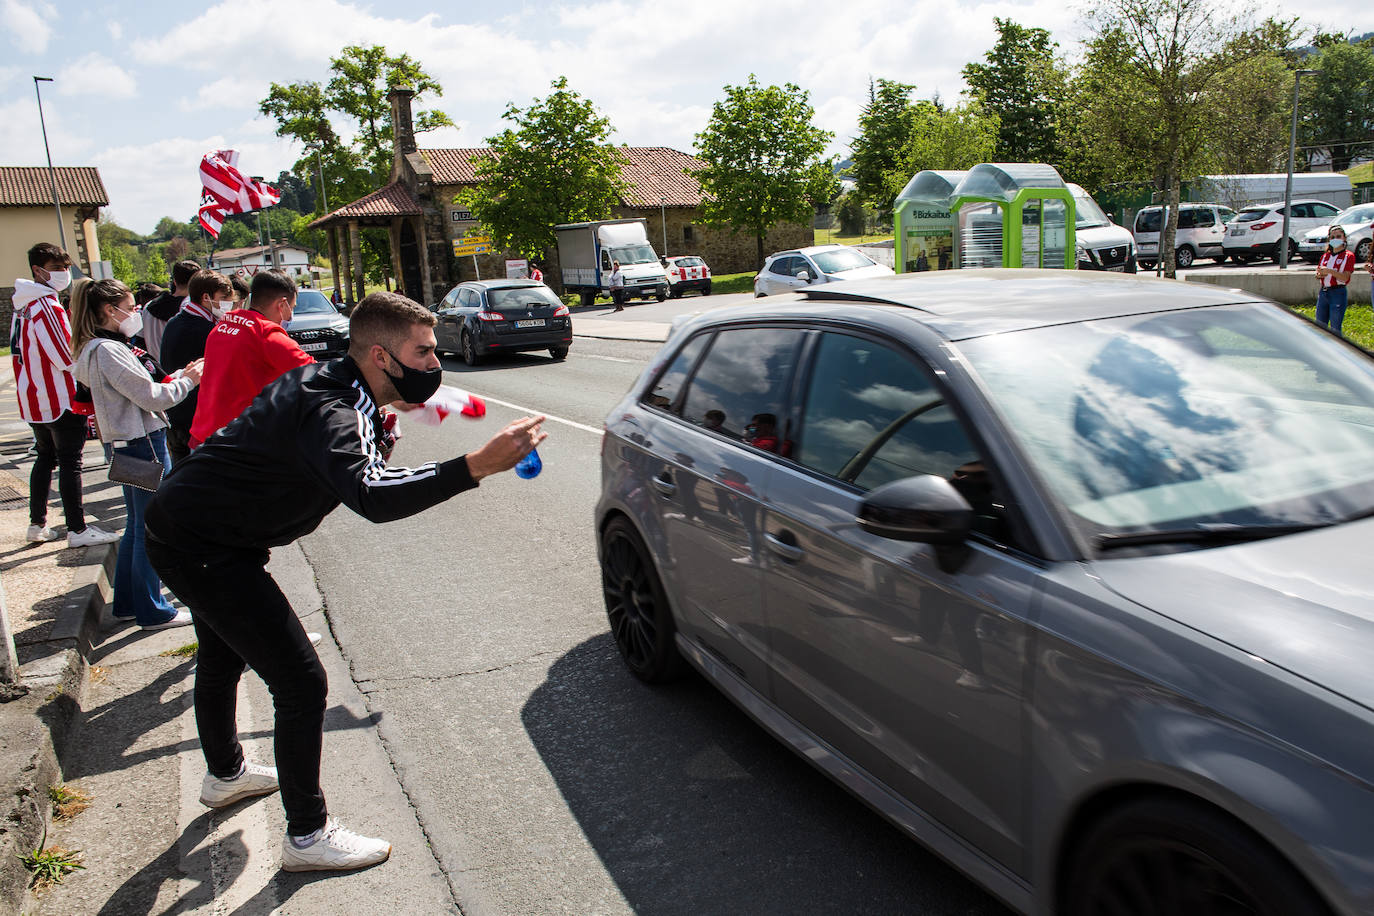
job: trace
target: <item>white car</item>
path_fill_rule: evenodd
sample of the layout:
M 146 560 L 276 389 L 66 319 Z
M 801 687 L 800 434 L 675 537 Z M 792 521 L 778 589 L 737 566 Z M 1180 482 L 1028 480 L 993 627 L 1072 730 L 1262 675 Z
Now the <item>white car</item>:
M 1244 264 L 1257 257 L 1270 257 L 1278 260 L 1284 217 L 1284 203 L 1277 202 L 1244 207 L 1231 222 L 1223 243 L 1223 253 L 1238 263 Z M 1290 261 L 1299 256 L 1299 242 L 1309 230 L 1328 226 L 1339 211 L 1332 204 L 1319 200 L 1292 200 L 1288 243 Z
M 814 284 L 895 274 L 891 268 L 878 264 L 861 252 L 849 246 L 835 244 L 782 251 L 770 256 L 754 279 L 755 296 L 759 297 L 789 292 Z
M 1310 263 L 1318 263 L 1325 250 L 1330 226 L 1340 225 L 1345 231 L 1348 247 L 1355 252 L 1357 262 L 1362 264 L 1370 261 L 1371 247 L 1371 237 L 1374 233 L 1374 204 L 1360 204 L 1340 212 L 1330 223 L 1308 231 L 1299 243 L 1299 253 L 1304 260 Z

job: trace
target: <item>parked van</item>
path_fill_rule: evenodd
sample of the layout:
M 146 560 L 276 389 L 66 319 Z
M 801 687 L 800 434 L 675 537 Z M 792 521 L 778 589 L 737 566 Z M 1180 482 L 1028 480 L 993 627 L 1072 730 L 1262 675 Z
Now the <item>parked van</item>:
M 1235 211 L 1229 207 L 1210 203 L 1185 203 L 1180 205 L 1175 240 L 1175 266 L 1180 269 L 1187 269 L 1199 258 L 1212 258 L 1219 264 L 1227 260 L 1223 248 L 1227 224 L 1235 217 Z M 1140 209 L 1136 216 L 1133 231 L 1140 267 L 1152 270 L 1158 262 L 1161 237 L 1168 214 L 1167 207 L 1151 206 Z
M 1138 260 L 1131 233 L 1114 223 L 1111 219 L 1082 187 L 1069 182 L 1067 186 L 1074 198 L 1076 219 L 1075 232 L 1078 269 L 1136 273 Z

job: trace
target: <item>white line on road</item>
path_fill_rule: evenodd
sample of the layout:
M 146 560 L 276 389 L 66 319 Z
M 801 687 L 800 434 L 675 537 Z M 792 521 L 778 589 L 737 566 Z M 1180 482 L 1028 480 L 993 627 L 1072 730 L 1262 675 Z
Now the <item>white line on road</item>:
M 578 358 L 582 359 L 589 358 L 622 363 L 632 363 L 643 362 L 639 360 L 607 356 L 596 354 L 580 354 Z
M 540 410 L 530 408 L 479 394 L 485 401 L 503 406 L 530 415 L 544 415 L 548 421 L 560 423 L 601 436 L 604 432 L 602 429 L 552 415 Z

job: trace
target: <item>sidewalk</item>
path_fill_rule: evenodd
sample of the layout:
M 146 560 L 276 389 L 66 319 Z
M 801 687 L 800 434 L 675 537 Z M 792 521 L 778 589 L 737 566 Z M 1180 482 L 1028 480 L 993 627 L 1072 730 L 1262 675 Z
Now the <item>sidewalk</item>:
M 347 911 L 457 912 L 453 889 L 437 864 L 377 731 L 377 720 L 351 679 L 348 664 L 334 642 L 310 566 L 298 546 L 274 550 L 271 569 L 308 629 L 325 633 L 319 652 L 330 680 L 322 779 L 332 814 L 351 828 L 392 842 L 392 860 L 371 869 L 349 874 L 292 874 L 278 870 L 285 818 L 276 794 L 213 812 L 198 803 L 203 768 L 192 708 L 194 630 L 189 627 L 150 633 L 109 616 L 110 575 L 117 545 L 68 551 L 64 543 L 26 545 L 29 429 L 18 421 L 8 360 L 0 372 L 0 575 L 29 695 L 0 706 L 0 916 L 69 916 L 73 914 L 330 914 Z M 249 759 L 272 763 L 272 703 L 263 683 L 248 672 L 239 693 L 240 733 Z M 87 448 L 84 478 L 87 520 L 114 530 L 124 525 L 121 491 L 106 479 L 99 446 Z M 15 857 L 39 847 L 47 830 L 47 845 L 79 850 L 85 868 L 42 890 L 25 889 L 29 876 Z M 90 807 L 68 820 L 51 821 L 47 787 L 64 783 L 91 796 Z M 54 487 L 48 519 L 55 525 L 61 518 Z
M 652 342 L 661 342 L 667 339 L 670 323 L 629 319 L 623 319 L 619 317 L 584 317 L 575 314 L 573 320 L 573 332 L 575 337 Z

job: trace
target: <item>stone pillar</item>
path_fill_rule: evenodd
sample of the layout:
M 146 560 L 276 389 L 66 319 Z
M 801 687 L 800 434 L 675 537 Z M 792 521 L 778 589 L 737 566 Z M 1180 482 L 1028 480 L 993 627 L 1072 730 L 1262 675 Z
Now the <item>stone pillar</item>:
M 348 229 L 353 267 L 353 283 L 357 301 L 361 301 L 365 294 L 365 280 L 361 250 L 361 240 L 359 224 L 357 220 L 351 220 L 348 224 Z
M 419 229 L 418 245 L 420 257 L 421 277 L 420 304 L 425 306 L 438 302 L 440 298 L 447 290 L 442 291 L 439 295 L 435 294 L 433 287 L 433 279 L 431 273 L 431 259 L 429 249 L 429 235 L 424 217 L 416 219 Z
M 346 234 L 347 230 L 345 226 L 339 226 L 334 232 L 343 234 L 343 238 L 335 244 L 341 250 L 342 272 L 342 294 L 346 304 L 350 306 L 354 304 L 353 291 L 353 267 L 351 251 Z
M 396 280 L 396 291 L 408 296 L 410 292 L 405 288 L 400 255 L 400 221 L 406 217 L 399 217 L 392 220 L 388 226 L 388 238 L 391 257 L 391 271 Z
M 340 269 L 338 240 L 335 227 L 331 226 L 327 229 L 329 257 L 334 289 L 341 292 L 340 287 Z

